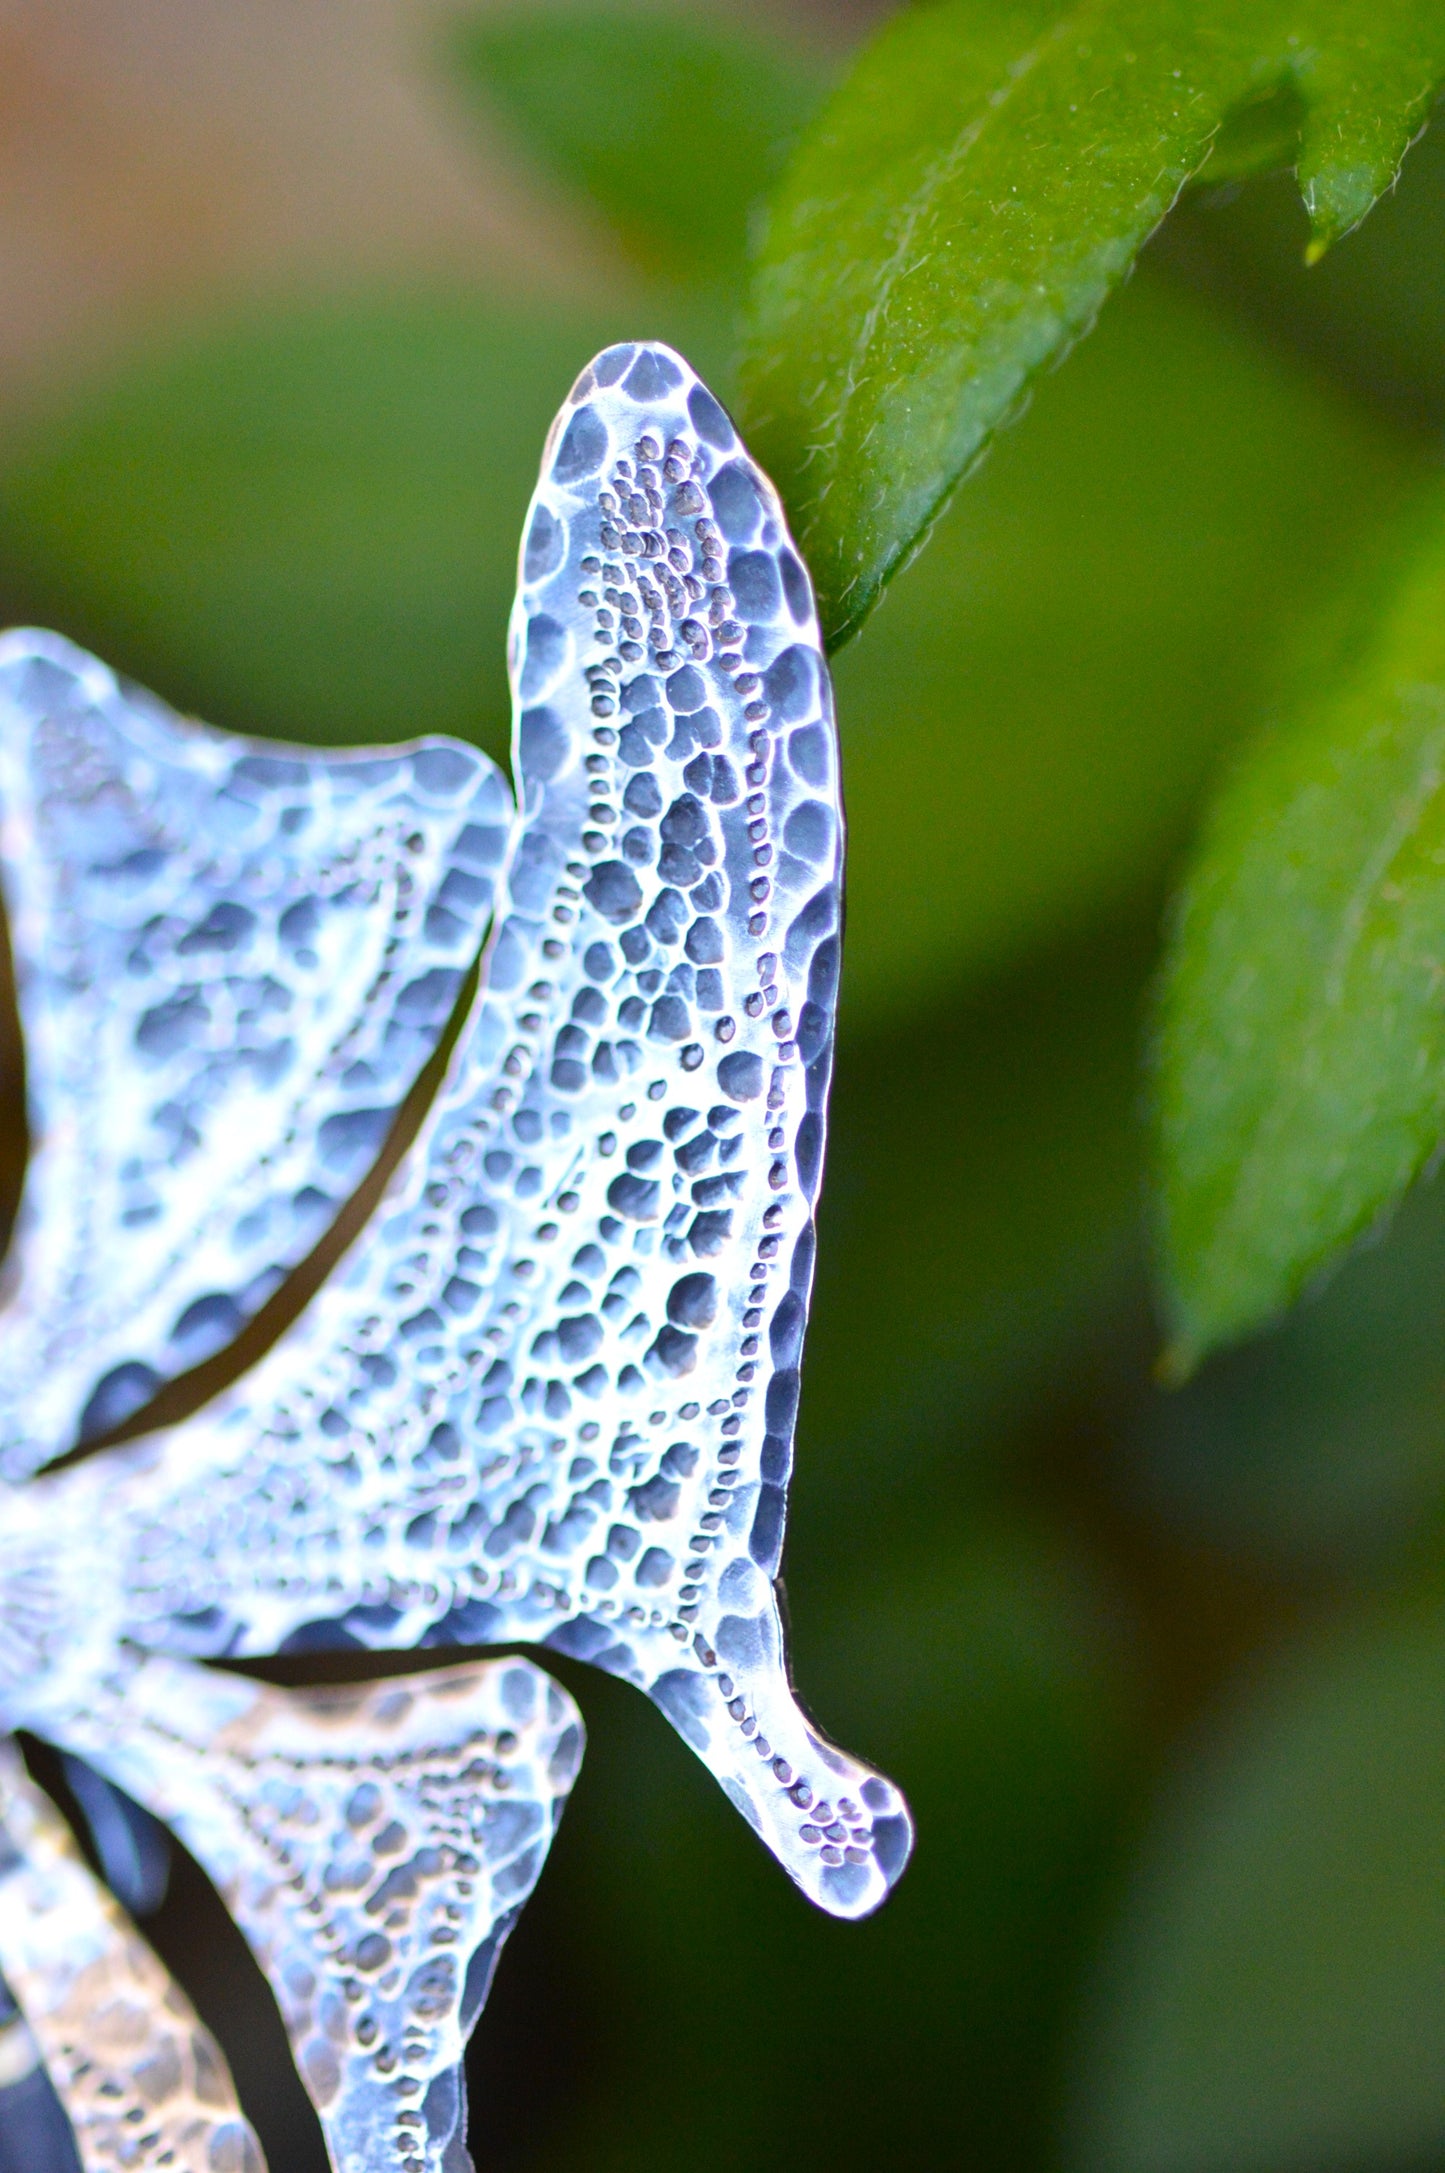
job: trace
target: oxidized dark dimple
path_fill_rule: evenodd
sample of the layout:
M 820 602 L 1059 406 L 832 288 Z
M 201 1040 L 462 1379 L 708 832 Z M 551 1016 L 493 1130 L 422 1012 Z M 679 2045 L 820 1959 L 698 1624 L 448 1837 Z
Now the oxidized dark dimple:
M 618 861 L 603 862 L 593 870 L 582 892 L 594 908 L 605 920 L 620 926 L 634 918 L 641 906 L 642 894 L 637 878 L 629 867 Z

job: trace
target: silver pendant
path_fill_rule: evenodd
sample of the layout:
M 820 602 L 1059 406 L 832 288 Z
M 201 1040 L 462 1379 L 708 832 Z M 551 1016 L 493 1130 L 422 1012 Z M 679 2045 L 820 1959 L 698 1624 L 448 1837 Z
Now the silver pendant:
M 582 1751 L 581 1722 L 568 1696 L 530 1661 L 486 1660 L 347 1692 L 281 1693 L 203 1663 L 346 1646 L 385 1650 L 527 1642 L 630 1679 L 662 1708 L 808 1897 L 845 1918 L 875 1909 L 905 1865 L 912 1825 L 896 1787 L 821 1738 L 791 1693 L 777 1594 L 833 1045 L 844 855 L 837 740 L 812 592 L 774 490 L 682 358 L 656 344 L 610 348 L 585 370 L 551 431 L 525 532 L 509 643 L 518 803 L 486 757 L 449 741 L 336 753 L 242 741 L 182 721 L 53 635 L 0 639 L 0 803 L 34 1142 L 0 1352 L 0 1718 L 74 1753 L 171 1826 L 212 1876 L 270 1979 L 338 2169 L 451 2173 L 466 2165 L 459 2061 L 503 1938 L 535 1880 Z M 69 2108 L 83 2165 L 260 2166 L 219 2057 L 13 1756 L 0 1771 L 0 1969 Z M 480 984 L 441 1089 L 380 1205 L 322 1290 L 249 1373 L 180 1425 L 43 1469 L 238 1333 L 354 1191 L 448 1019 L 484 934 Z M 103 2018 L 117 1999 L 129 2018 L 112 2059 Z

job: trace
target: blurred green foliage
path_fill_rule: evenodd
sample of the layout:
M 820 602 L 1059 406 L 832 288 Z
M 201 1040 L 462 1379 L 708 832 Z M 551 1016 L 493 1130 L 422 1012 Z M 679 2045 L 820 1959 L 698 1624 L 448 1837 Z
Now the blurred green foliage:
M 575 0 L 470 11 L 440 37 L 437 106 L 574 209 L 593 283 L 555 304 L 478 284 L 235 302 L 226 316 L 174 322 L 0 428 L 0 583 L 10 613 L 51 621 L 174 699 L 235 728 L 343 742 L 447 730 L 506 748 L 504 641 L 519 525 L 546 425 L 579 366 L 608 339 L 661 332 L 728 388 L 752 233 L 765 241 L 750 390 L 834 597 L 892 571 L 1028 378 L 1036 394 L 835 668 L 850 819 L 849 920 L 839 1061 L 787 1563 L 801 1687 L 828 1726 L 899 1774 L 919 1813 L 919 1856 L 887 1911 L 861 1928 L 813 1919 L 653 1710 L 619 1686 L 572 1669 L 592 1746 L 546 1877 L 509 1948 L 473 2057 L 478 2159 L 507 2173 L 792 2161 L 1167 2173 L 1402 2173 L 1445 2156 L 1445 1927 L 1439 1920 L 1442 1608 L 1432 1565 L 1445 1509 L 1445 1188 L 1427 1186 L 1285 1319 L 1261 1326 L 1439 1146 L 1435 859 L 1382 860 L 1405 780 L 1433 809 L 1439 430 L 1445 414 L 1445 134 L 1410 153 L 1396 194 L 1311 269 L 1298 183 L 1239 179 L 1298 155 L 1321 233 L 1350 222 L 1390 173 L 1435 72 L 1436 13 L 1340 0 L 919 8 L 886 27 L 854 71 L 746 15 Z M 1169 883 L 1223 766 L 1234 776 L 1190 892 L 1163 1036 L 1177 1333 L 1258 1330 L 1173 1392 L 1156 1386 L 1144 1264 L 1152 1205 L 1143 1047 Z M 265 2087 L 276 2046 L 193 1876 L 155 1931 L 230 2048 L 275 2168 L 320 2170 L 299 2096 Z M 878 302 L 846 430 L 814 441 L 862 296 Z M 1205 150 L 1203 177 L 1064 370 L 1038 375 L 1080 333 Z M 907 174 L 926 180 L 893 286 L 872 284 Z M 1317 961 L 1344 929 L 1365 969 L 1322 985 Z
M 1235 1701 L 1147 1836 L 1095 2000 L 1092 2076 L 1074 2163 L 1106 2173 L 1260 2173 L 1283 2167 L 1345 2173 L 1370 2165 L 1434 2166 L 1445 2152 L 1445 1998 L 1445 1887 L 1440 1876 L 1441 1801 L 1445 1793 L 1445 1623 L 1437 1590 L 1414 1604 L 1352 1619 L 1279 1661 Z
M 1072 945 L 961 1004 L 927 1007 L 882 1034 L 845 1029 L 832 1105 L 830 1157 L 792 1503 L 824 1536 L 825 1551 L 866 1557 L 880 1518 L 899 1522 L 902 1538 L 919 1530 L 919 1499 L 978 1498 L 999 1468 L 1002 1443 L 1029 1408 L 1064 1383 L 1134 1271 L 1143 1144 L 1134 1056 L 1152 958 L 1150 914 L 1131 899 L 1131 910 L 1095 927 L 1087 946 Z
M 1289 721 L 1253 747 L 1218 800 L 1182 901 L 1162 1015 L 1159 1072 L 1165 1256 L 1180 1363 L 1280 1312 L 1312 1272 L 1396 1201 L 1445 1133 L 1445 1019 L 1439 993 L 1445 936 L 1445 498 L 1436 486 L 1415 516 L 1419 532 L 1362 592 L 1357 620 L 1311 661 L 1309 691 Z
M 1288 1577 L 1373 1575 L 1445 1508 L 1445 1184 L 1424 1183 L 1406 1199 L 1387 1231 L 1350 1253 L 1279 1325 L 1207 1361 L 1187 1385 L 1171 1394 L 1146 1396 L 1120 1430 L 1135 1482 L 1174 1527 L 1204 1534 Z
M 471 90 L 509 126 L 526 156 L 574 192 L 612 231 L 612 237 L 643 273 L 684 286 L 724 284 L 741 280 L 753 211 L 778 180 L 792 146 L 822 95 L 825 72 L 814 56 L 758 19 L 703 19 L 654 4 L 624 9 L 548 4 L 494 11 L 458 24 L 449 51 L 461 86 Z
M 418 731 L 457 731 L 505 757 L 511 721 L 504 650 L 521 521 L 535 480 L 536 450 L 576 370 L 576 359 L 615 335 L 621 315 L 529 312 L 465 293 L 286 304 L 159 336 L 12 438 L 0 477 L 0 569 L 15 610 L 60 623 L 172 698 L 234 728 L 341 742 L 396 739 Z
M 902 1591 L 884 1574 L 799 1594 L 799 1681 L 828 1724 L 907 1772 L 915 1810 L 933 1832 L 896 1901 L 852 1938 L 803 1909 L 727 1804 L 641 1702 L 576 1670 L 567 1679 L 590 1713 L 585 1774 L 506 1966 L 515 1968 L 531 2032 L 565 2032 L 574 2002 L 596 2017 L 587 2075 L 572 2067 L 552 2104 L 522 2103 L 505 2069 L 518 2055 L 518 2016 L 479 2050 L 478 2103 L 497 2106 L 501 2164 L 659 2173 L 682 2162 L 735 2172 L 802 2151 L 845 2165 L 959 2162 L 1002 2169 L 1043 2148 L 1054 2104 L 1040 2072 L 1040 2047 L 1058 2048 L 1065 2020 L 1059 1952 L 1080 1963 L 1129 1769 L 1134 1686 L 1087 1562 L 1034 1520 L 996 1517 L 967 1532 L 937 1530 Z M 554 1984 L 533 1958 L 552 1944 L 586 1957 L 574 1980 Z

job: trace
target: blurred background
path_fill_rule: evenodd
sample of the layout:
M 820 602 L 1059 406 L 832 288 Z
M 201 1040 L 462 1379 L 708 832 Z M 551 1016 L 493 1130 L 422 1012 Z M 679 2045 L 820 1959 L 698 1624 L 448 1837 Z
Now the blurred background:
M 852 839 L 839 1064 L 786 1570 L 802 1693 L 830 1731 L 901 1779 L 919 1820 L 917 1860 L 883 1915 L 858 1928 L 813 1917 L 655 1710 L 622 1686 L 559 1663 L 588 1715 L 590 1754 L 544 1879 L 508 1949 L 472 2055 L 474 2154 L 490 2173 L 920 2165 L 1152 2173 L 1412 2173 L 1445 2165 L 1445 1189 L 1430 1184 L 1279 1331 L 1162 1391 L 1148 1274 L 1148 1018 L 1171 884 L 1219 767 L 1327 648 L 1343 597 L 1439 468 L 1445 429 L 1445 136 L 1426 135 L 1367 227 L 1306 273 L 1304 217 L 1285 179 L 1187 199 L 1089 338 L 1038 392 L 835 669 Z M 0 613 L 58 627 L 181 706 L 236 729 L 342 743 L 449 730 L 506 755 L 505 627 L 519 526 L 547 423 L 582 362 L 610 338 L 663 335 L 729 394 L 750 224 L 789 146 L 880 11 L 822 0 L 750 14 L 725 0 L 540 0 L 470 9 L 422 0 L 0 0 Z M 320 2173 L 321 2145 L 261 1980 L 199 1873 L 182 1859 L 149 1933 L 220 2036 L 275 2173 Z M 13 1063 L 7 1136 L 22 1138 Z

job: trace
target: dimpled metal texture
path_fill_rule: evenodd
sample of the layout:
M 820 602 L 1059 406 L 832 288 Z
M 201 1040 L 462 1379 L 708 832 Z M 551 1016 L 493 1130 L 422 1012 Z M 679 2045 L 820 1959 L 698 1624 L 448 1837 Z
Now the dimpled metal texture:
M 533 1665 L 516 1661 L 457 1667 L 365 1687 L 285 1693 L 234 1676 L 155 1658 L 122 1663 L 66 1721 L 68 1742 L 162 1815 L 211 1876 L 269 1978 L 335 2163 L 343 2173 L 465 2167 L 462 2055 L 506 1935 L 534 1884 L 581 1757 L 582 1727 L 573 1701 Z M 12 1967 L 0 1940 L 0 1968 Z
M 400 1100 L 444 1028 L 490 912 L 512 807 L 505 782 L 484 755 L 446 742 L 342 754 L 251 744 L 185 723 L 55 636 L 17 631 L 0 641 L 0 844 L 26 1056 L 32 1148 L 0 1348 L 0 1474 L 15 1479 L 80 1438 L 106 1431 L 146 1402 L 163 1381 L 225 1345 L 310 1249 L 376 1154 Z
M 63 2089 L 81 2164 L 115 2173 L 130 2167 L 194 2167 L 216 2173 L 265 2173 L 258 2144 L 241 2113 L 224 2059 L 181 1991 L 82 1861 L 65 1825 L 11 1747 L 0 1746 L 0 1942 L 10 1983 L 23 1999 L 26 2022 L 8 2021 L 12 2074 L 0 2072 L 0 2120 L 11 2095 L 20 2096 L 40 2055 Z
M 647 343 L 608 349 L 583 374 L 554 426 L 525 528 L 510 644 L 518 812 L 496 859 L 457 843 L 482 822 L 460 802 L 502 790 L 477 759 L 470 788 L 458 776 L 434 864 L 500 880 L 476 998 L 418 1138 L 339 1268 L 255 1367 L 190 1419 L 14 1486 L 0 1518 L 0 1716 L 83 1758 L 175 1828 L 216 1879 L 272 1980 L 337 2166 L 448 2173 L 464 2166 L 455 2064 L 500 1937 L 530 1885 L 581 1748 L 575 1712 L 530 1663 L 506 1659 L 403 1684 L 415 1704 L 388 1748 L 389 1685 L 354 1697 L 341 1716 L 195 1663 L 282 1653 L 534 1643 L 633 1681 L 658 1704 L 804 1892 L 835 1916 L 874 1909 L 905 1866 L 912 1822 L 894 1784 L 825 1740 L 793 1698 L 776 1593 L 821 1175 L 839 957 L 843 844 L 836 733 L 811 589 L 772 486 L 750 460 L 724 411 L 677 354 Z M 248 1170 L 289 1124 L 314 1156 L 321 1128 L 277 1093 L 248 1112 Z M 434 1908 L 373 1874 L 390 1830 Z M 6 729 L 39 737 L 54 693 L 47 680 Z M 462 1743 L 433 1718 L 477 1700 L 482 1735 Z M 263 803 L 271 836 L 305 796 L 299 783 Z M 65 652 L 74 682 L 113 687 L 97 666 Z M 400 992 L 435 969 L 425 956 L 396 970 Z M 431 1762 L 414 1787 L 400 1769 L 416 1743 Z M 257 753 L 195 733 L 231 763 Z M 330 791 L 330 758 L 317 756 L 314 794 Z M 51 1451 L 37 1443 L 12 1459 L 31 1470 Z

